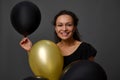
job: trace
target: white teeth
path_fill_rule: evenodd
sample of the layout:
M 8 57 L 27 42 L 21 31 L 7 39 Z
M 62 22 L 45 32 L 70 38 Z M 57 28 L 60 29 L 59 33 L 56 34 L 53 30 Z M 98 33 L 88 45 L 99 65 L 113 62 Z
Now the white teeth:
M 62 33 L 63 36 L 67 36 L 68 34 L 65 32 Z

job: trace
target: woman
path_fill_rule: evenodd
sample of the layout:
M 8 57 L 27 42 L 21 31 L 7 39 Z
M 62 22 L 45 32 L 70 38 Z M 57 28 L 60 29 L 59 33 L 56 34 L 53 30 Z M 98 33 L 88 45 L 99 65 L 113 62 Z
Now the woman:
M 54 17 L 54 19 L 53 23 L 55 30 L 55 35 L 57 43 L 56 43 L 58 47 L 59 47 L 62 52 L 62 54 L 64 57 L 64 67 L 65 67 L 71 63 L 72 62 L 78 60 L 87 60 L 94 61 L 94 57 L 95 57 L 97 52 L 95 48 L 91 45 L 81 40 L 79 37 L 78 28 L 77 30 L 78 21 L 79 21 L 77 17 L 73 12 L 65 10 L 61 11 Z M 20 43 L 21 47 L 25 49 L 26 51 L 30 51 L 30 50 L 32 46 L 32 42 L 26 37 L 27 38 L 22 39 Z

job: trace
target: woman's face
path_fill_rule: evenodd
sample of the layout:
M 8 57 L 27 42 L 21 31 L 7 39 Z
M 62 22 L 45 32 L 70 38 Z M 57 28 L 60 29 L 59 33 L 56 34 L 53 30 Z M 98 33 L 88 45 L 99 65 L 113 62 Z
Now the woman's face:
M 73 34 L 76 28 L 74 25 L 72 17 L 68 15 L 61 15 L 57 18 L 56 23 L 55 30 L 57 34 L 57 36 L 63 40 L 67 40 L 73 38 Z

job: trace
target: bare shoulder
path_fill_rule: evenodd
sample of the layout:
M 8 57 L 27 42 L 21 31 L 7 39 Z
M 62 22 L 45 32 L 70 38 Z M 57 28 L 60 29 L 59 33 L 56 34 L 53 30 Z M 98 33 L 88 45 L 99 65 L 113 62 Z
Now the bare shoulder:
M 82 41 L 76 41 L 76 45 L 81 45 Z

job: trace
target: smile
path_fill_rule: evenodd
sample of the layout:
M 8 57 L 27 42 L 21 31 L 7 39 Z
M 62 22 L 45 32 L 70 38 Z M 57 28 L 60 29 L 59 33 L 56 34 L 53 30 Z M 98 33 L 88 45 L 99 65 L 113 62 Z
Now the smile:
M 63 36 L 68 36 L 69 34 L 69 32 L 61 32 L 60 34 Z

